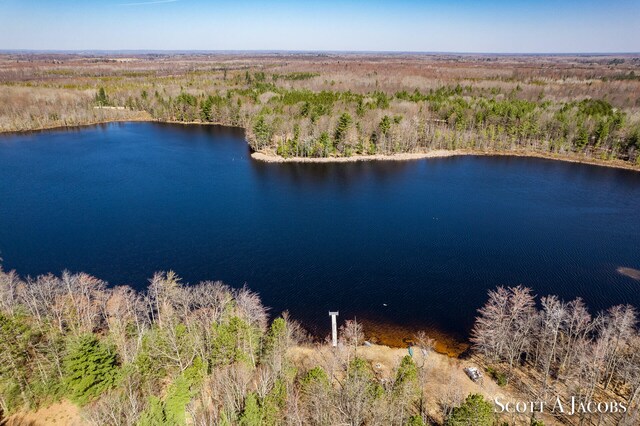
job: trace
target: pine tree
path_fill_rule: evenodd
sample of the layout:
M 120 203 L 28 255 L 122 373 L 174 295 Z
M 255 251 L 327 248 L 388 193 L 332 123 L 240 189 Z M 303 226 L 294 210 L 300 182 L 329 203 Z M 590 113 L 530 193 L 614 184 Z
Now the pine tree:
M 336 127 L 334 135 L 334 148 L 337 148 L 339 144 L 343 142 L 346 137 L 348 130 L 352 123 L 352 118 L 349 114 L 345 112 L 340 116 L 337 127 Z
M 79 337 L 70 347 L 67 355 L 64 360 L 65 376 L 64 381 L 70 398 L 79 404 L 84 405 L 115 384 L 118 372 L 117 363 L 117 357 L 115 351 L 103 344 L 93 334 L 87 334 Z
M 0 313 L 0 392 L 3 396 L 8 409 L 12 409 L 20 405 L 19 399 L 27 406 L 31 404 L 31 396 L 28 373 L 29 362 L 28 355 L 30 350 L 35 344 L 36 336 L 24 319 L 16 316 L 12 317 Z
M 242 414 L 240 420 L 240 426 L 260 426 L 262 423 L 260 408 L 258 402 L 257 397 L 253 391 L 246 396 L 245 401 L 245 406 Z
M 271 137 L 271 132 L 263 116 L 259 116 L 256 122 L 253 127 L 253 131 L 257 144 L 257 148 L 263 147 L 267 145 L 270 141 Z
M 204 365 L 200 358 L 196 358 L 192 366 L 189 367 L 179 376 L 175 380 L 169 388 L 164 405 L 164 412 L 168 423 L 178 425 L 182 425 L 186 424 L 186 407 L 196 393 L 202 380 L 202 377 L 206 370 Z
M 268 331 L 264 341 L 263 350 L 263 358 L 267 358 L 274 355 L 280 349 L 285 349 L 283 340 L 286 335 L 286 321 L 282 318 L 276 318 L 272 323 Z
M 385 115 L 380 122 L 379 125 L 380 130 L 382 134 L 386 136 L 390 130 L 391 126 L 391 120 L 389 116 Z
M 201 110 L 201 120 L 204 121 L 212 121 L 211 118 L 211 114 L 212 110 L 213 100 L 212 96 L 208 96 L 201 104 L 200 108 Z
M 277 379 L 275 382 L 273 387 L 267 394 L 261 402 L 261 424 L 265 426 L 275 426 L 282 424 L 281 413 L 283 413 L 286 406 L 287 398 L 287 388 L 285 383 L 281 379 Z
M 322 132 L 318 140 L 318 144 L 321 150 L 320 155 L 318 156 L 324 157 L 328 156 L 328 154 L 332 147 L 331 140 L 328 133 L 326 132 Z
M 95 97 L 95 102 L 100 106 L 105 106 L 109 105 L 109 100 L 105 90 L 103 87 L 100 87 Z
M 446 422 L 446 426 L 491 426 L 494 422 L 494 411 L 492 405 L 484 399 L 484 397 L 480 394 L 470 394 L 462 405 L 454 408 Z
M 256 347 L 254 345 L 260 338 L 258 330 L 242 319 L 234 316 L 230 318 L 227 323 L 213 325 L 214 338 L 211 345 L 212 365 L 228 365 L 238 361 L 247 362 L 254 365 Z
M 400 365 L 397 371 L 396 378 L 396 384 L 399 384 L 411 382 L 416 382 L 418 374 L 418 370 L 416 365 L 411 356 L 405 355 L 402 360 Z
M 149 403 L 146 409 L 142 412 L 136 426 L 157 426 L 166 425 L 167 421 L 165 413 L 164 404 L 160 399 L 152 395 L 149 399 Z
M 425 426 L 425 424 L 421 416 L 417 415 L 415 415 L 410 417 L 408 422 L 407 425 L 408 426 Z

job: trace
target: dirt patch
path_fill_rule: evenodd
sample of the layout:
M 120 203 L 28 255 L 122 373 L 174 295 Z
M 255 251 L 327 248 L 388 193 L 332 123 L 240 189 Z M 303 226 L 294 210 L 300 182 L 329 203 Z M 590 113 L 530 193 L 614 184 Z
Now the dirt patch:
M 33 412 L 19 413 L 11 416 L 7 419 L 6 426 L 47 426 L 52 425 L 81 426 L 87 424 L 82 418 L 80 410 L 76 405 L 67 400 L 63 400 L 59 402 Z
M 447 404 L 458 405 L 470 394 L 477 393 L 483 394 L 488 401 L 493 402 L 498 396 L 503 401 L 520 401 L 529 398 L 510 386 L 501 387 L 485 374 L 477 383 L 470 380 L 464 372 L 464 367 L 475 367 L 483 371 L 482 366 L 473 359 L 463 360 L 434 352 L 423 353 L 415 349 L 413 359 L 418 366 L 425 369 L 424 382 L 424 393 L 430 417 L 439 423 L 443 423 L 443 406 Z M 301 346 L 290 349 L 289 355 L 296 366 L 304 371 L 319 365 L 329 373 L 337 364 L 354 356 L 353 348 L 342 346 L 335 348 L 325 345 L 312 346 Z M 393 373 L 402 359 L 408 352 L 406 348 L 393 348 L 381 345 L 357 346 L 355 354 L 368 362 L 380 381 L 393 380 Z M 515 414 L 504 418 L 512 424 L 529 424 L 529 414 Z M 547 426 L 559 424 L 556 419 L 548 415 L 541 416 Z

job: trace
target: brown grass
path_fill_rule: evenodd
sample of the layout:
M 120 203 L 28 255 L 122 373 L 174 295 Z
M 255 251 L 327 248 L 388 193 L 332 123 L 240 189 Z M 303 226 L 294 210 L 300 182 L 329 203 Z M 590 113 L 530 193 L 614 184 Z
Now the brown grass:
M 425 386 L 426 403 L 431 417 L 436 421 L 443 422 L 441 407 L 442 400 L 447 392 L 453 391 L 460 394 L 463 398 L 472 393 L 479 393 L 484 395 L 487 400 L 492 401 L 499 396 L 506 401 L 528 400 L 528 396 L 511 386 L 501 387 L 485 375 L 479 382 L 473 382 L 466 375 L 463 369 L 471 365 L 482 369 L 481 365 L 472 360 L 460 360 L 435 352 L 429 352 L 425 358 L 419 350 L 414 352 L 414 360 L 418 366 L 426 368 L 427 372 Z M 393 378 L 392 373 L 399 364 L 401 359 L 407 354 L 407 350 L 380 345 L 359 346 L 356 351 L 356 355 L 367 360 L 379 380 L 389 380 Z M 289 355 L 297 367 L 306 370 L 318 365 L 327 365 L 330 359 L 337 357 L 344 357 L 344 352 L 350 349 L 342 347 L 335 348 L 326 345 L 314 347 L 296 347 L 290 350 Z M 524 415 L 504 418 L 514 424 L 528 424 L 528 417 Z M 562 424 L 550 416 L 542 416 L 546 425 Z
M 54 425 L 75 426 L 85 425 L 86 423 L 82 418 L 80 409 L 75 405 L 67 400 L 63 400 L 47 407 L 41 408 L 36 411 L 19 413 L 13 415 L 7 419 L 6 426 L 50 426 Z

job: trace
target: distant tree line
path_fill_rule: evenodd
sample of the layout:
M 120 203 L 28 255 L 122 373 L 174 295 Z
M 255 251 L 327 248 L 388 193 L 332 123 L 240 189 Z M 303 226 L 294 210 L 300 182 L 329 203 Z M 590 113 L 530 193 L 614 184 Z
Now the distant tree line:
M 471 64 L 482 70 L 483 77 L 469 79 L 456 69 L 442 78 L 414 76 L 415 65 L 401 65 L 398 74 L 379 79 L 377 75 L 395 67 L 384 62 L 367 72 L 346 66 L 344 72 L 329 74 L 322 72 L 328 65 L 314 62 L 294 71 L 272 69 L 255 64 L 182 70 L 183 63 L 173 63 L 175 73 L 154 63 L 147 69 L 92 72 L 91 68 L 38 70 L 26 68 L 12 78 L 9 71 L 0 83 L 0 131 L 79 125 L 115 120 L 155 120 L 220 124 L 245 128 L 251 149 L 289 157 L 324 157 L 417 152 L 438 149 L 492 152 L 526 152 L 590 159 L 623 161 L 631 165 L 640 165 L 640 118 L 636 109 L 640 105 L 634 61 L 628 65 L 624 62 L 606 63 L 590 62 L 580 69 L 566 68 L 555 73 L 543 64 L 535 63 L 524 71 L 519 64 L 511 77 L 497 77 L 492 73 L 505 70 L 484 62 Z M 469 64 L 460 63 L 460 72 Z

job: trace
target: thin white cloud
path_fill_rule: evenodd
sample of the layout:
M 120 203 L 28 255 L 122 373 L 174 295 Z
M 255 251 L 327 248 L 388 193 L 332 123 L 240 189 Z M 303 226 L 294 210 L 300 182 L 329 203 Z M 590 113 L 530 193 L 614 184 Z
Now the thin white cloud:
M 150 5 L 167 3 L 171 3 L 181 1 L 179 0 L 152 0 L 154 1 L 140 2 L 128 3 L 124 3 L 118 4 L 121 6 L 137 6 Z

